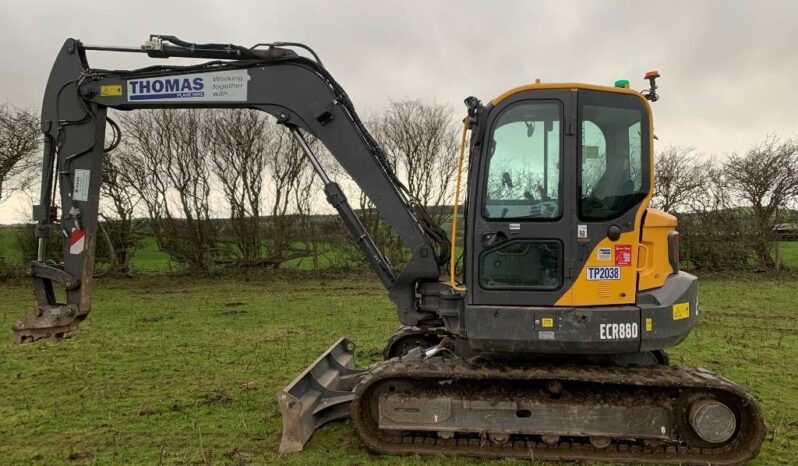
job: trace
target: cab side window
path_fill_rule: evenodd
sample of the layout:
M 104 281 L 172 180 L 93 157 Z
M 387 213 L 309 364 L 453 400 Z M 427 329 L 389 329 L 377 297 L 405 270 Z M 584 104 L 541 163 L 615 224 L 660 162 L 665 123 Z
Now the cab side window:
M 582 105 L 582 111 L 580 159 L 581 157 L 579 216 L 586 220 L 608 220 L 622 215 L 643 199 L 647 193 L 647 184 L 644 183 L 641 124 L 643 116 L 641 109 L 594 105 Z

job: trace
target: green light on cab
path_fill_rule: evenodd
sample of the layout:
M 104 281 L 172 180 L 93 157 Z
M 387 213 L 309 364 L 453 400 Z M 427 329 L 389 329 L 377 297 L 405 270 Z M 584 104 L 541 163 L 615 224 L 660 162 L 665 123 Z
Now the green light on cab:
M 629 84 L 629 80 L 623 79 L 615 81 L 614 86 L 618 88 L 628 88 L 630 83 Z

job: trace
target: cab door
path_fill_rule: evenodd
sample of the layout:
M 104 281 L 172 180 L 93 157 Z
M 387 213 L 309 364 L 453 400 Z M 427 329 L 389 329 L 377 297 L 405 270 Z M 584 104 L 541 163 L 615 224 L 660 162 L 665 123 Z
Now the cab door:
M 576 200 L 575 153 L 576 129 L 576 92 L 569 90 L 536 90 L 521 92 L 505 99 L 489 110 L 479 144 L 472 152 L 469 186 L 468 235 L 466 246 L 467 275 L 466 280 L 469 305 L 554 305 L 573 284 L 574 241 L 569 240 L 573 237 Z
M 564 306 L 585 306 L 631 304 L 636 300 L 639 259 L 647 260 L 639 239 L 643 214 L 649 202 L 652 184 L 650 144 L 650 114 L 648 104 L 641 96 L 624 90 L 616 92 L 588 90 L 580 90 L 578 94 L 578 115 L 577 178 L 575 214 L 576 235 L 573 239 L 575 253 L 574 267 L 576 274 L 571 287 L 556 304 Z

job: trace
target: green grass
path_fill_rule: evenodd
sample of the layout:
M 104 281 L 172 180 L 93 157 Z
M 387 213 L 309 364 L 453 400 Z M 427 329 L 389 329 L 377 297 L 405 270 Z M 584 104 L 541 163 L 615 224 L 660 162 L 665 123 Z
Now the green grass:
M 20 262 L 22 258 L 17 246 L 17 229 L 13 228 L 0 228 L 0 255 L 8 264 L 16 264 Z
M 798 241 L 793 241 L 789 242 L 780 242 L 779 245 L 782 262 L 785 265 L 793 269 L 798 269 Z
M 319 269 L 325 269 L 346 264 L 346 253 L 334 245 L 327 243 L 321 243 L 317 245 L 319 253 L 317 260 Z M 281 263 L 281 268 L 297 270 L 316 270 L 316 265 L 310 251 L 308 251 L 308 256 L 295 258 Z M 299 250 L 305 249 L 304 243 L 298 242 L 294 242 L 291 246 Z
M 359 367 L 381 360 L 382 346 L 398 322 L 384 290 L 370 277 L 327 279 L 296 272 L 278 271 L 253 278 L 200 279 L 170 275 L 143 275 L 132 278 L 97 281 L 93 310 L 76 337 L 60 343 L 47 341 L 22 346 L 12 344 L 9 329 L 15 318 L 33 302 L 28 283 L 1 283 L 0 326 L 7 333 L 0 340 L 0 464 L 139 464 L 174 463 L 401 464 L 418 464 L 420 458 L 376 456 L 368 453 L 354 436 L 349 423 L 335 423 L 316 432 L 303 453 L 285 456 L 276 453 L 281 433 L 281 419 L 274 395 L 340 335 L 350 336 L 358 345 L 357 360 Z M 701 284 L 701 321 L 690 337 L 670 353 L 674 362 L 710 368 L 738 382 L 763 402 L 769 431 L 762 453 L 752 464 L 798 464 L 798 364 L 798 329 L 795 306 L 798 296 L 798 281 L 737 282 L 706 281 Z M 472 459 L 424 458 L 427 464 L 480 464 Z M 528 462 L 498 461 L 489 464 L 532 464 Z
M 130 266 L 134 271 L 149 272 L 155 272 L 171 270 L 180 268 L 180 264 L 175 264 L 171 262 L 169 255 L 159 250 L 154 237 L 149 236 L 143 239 L 141 247 L 137 249 L 131 259 Z

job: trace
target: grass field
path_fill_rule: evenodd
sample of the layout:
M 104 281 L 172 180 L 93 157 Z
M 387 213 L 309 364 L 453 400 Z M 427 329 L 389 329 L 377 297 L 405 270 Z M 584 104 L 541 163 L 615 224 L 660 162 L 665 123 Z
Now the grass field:
M 60 343 L 46 341 L 31 345 L 12 345 L 9 328 L 20 312 L 30 307 L 32 299 L 28 283 L 1 283 L 0 338 L 0 464 L 109 464 L 203 463 L 236 464 L 286 463 L 291 464 L 416 464 L 420 458 L 374 456 L 361 446 L 348 423 L 335 423 L 317 432 L 303 453 L 287 456 L 276 454 L 282 424 L 274 395 L 340 335 L 350 336 L 358 345 L 357 356 L 359 367 L 380 360 L 382 346 L 397 324 L 390 302 L 377 282 L 370 278 L 327 279 L 283 270 L 251 279 L 195 279 L 186 277 L 143 275 L 127 280 L 102 280 L 97 283 L 93 312 L 76 338 Z M 798 300 L 798 281 L 734 282 L 706 281 L 701 284 L 702 320 L 687 341 L 671 351 L 673 362 L 706 367 L 734 379 L 762 401 L 770 431 L 756 465 L 798 464 L 798 328 L 795 305 Z M 424 458 L 426 464 L 478 464 L 470 459 Z M 492 464 L 516 464 L 506 460 Z
M 16 237 L 17 233 L 16 229 L 10 228 L 0 228 L 0 255 L 6 262 L 14 264 L 21 262 L 21 256 L 16 246 Z
M 798 268 L 798 241 L 793 241 L 791 242 L 783 242 L 779 243 L 779 245 L 782 263 L 787 266 L 793 268 Z

